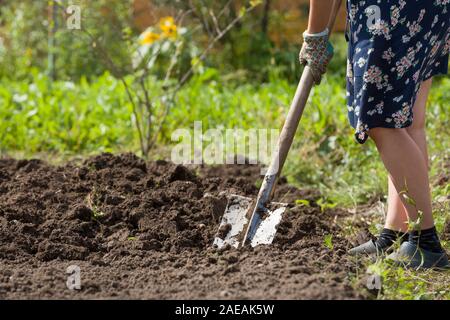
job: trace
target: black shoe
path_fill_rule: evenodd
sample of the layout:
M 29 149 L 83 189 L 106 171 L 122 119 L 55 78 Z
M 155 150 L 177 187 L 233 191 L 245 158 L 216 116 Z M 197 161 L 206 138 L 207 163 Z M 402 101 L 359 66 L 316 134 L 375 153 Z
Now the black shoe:
M 385 228 L 384 228 L 380 234 L 378 238 L 370 240 L 369 241 L 351 249 L 347 252 L 351 255 L 355 255 L 364 254 L 371 255 L 375 254 L 380 255 L 393 249 L 395 243 L 400 239 L 401 243 L 407 240 L 406 234 L 402 232 L 398 232 Z
M 435 268 L 443 269 L 450 268 L 450 264 L 447 256 L 445 252 L 438 253 L 422 249 L 415 244 L 408 241 L 405 241 L 400 247 L 397 251 L 389 255 L 387 259 L 393 262 L 398 265 L 402 265 L 408 268 L 413 268 L 417 269 L 422 268 L 424 269 Z
M 350 255 L 356 255 L 365 254 L 370 255 L 375 254 L 379 255 L 384 251 L 379 248 L 374 240 L 369 240 L 367 242 L 353 248 L 348 251 L 349 256 Z

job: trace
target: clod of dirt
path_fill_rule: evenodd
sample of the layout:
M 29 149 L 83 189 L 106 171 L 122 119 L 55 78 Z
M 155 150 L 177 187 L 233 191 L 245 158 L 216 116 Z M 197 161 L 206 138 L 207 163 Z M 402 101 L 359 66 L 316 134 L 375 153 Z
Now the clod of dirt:
M 232 225 L 228 223 L 220 226 L 216 236 L 221 239 L 224 240 L 229 232 L 232 228 Z
M 90 221 L 93 216 L 94 216 L 94 212 L 89 208 L 85 205 L 78 205 L 73 208 L 73 209 L 69 211 L 68 218 L 71 219 L 78 219 L 84 221 Z
M 373 235 L 372 234 L 366 226 L 366 227 L 359 231 L 356 235 L 353 242 L 355 246 L 358 245 L 360 245 L 370 240 L 376 241 L 376 237 Z
M 220 194 L 216 197 L 209 193 L 205 193 L 203 196 L 204 200 L 206 204 L 207 208 L 205 208 L 211 215 L 216 222 L 220 222 L 221 218 L 226 209 L 227 202 L 227 198 L 224 194 Z

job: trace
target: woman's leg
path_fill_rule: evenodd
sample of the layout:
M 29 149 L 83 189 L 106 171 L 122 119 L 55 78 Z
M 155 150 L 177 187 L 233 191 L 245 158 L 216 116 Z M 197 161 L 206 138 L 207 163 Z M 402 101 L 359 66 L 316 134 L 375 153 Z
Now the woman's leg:
M 428 155 L 426 133 L 425 129 L 426 119 L 426 106 L 428 98 L 432 83 L 432 78 L 431 78 L 423 82 L 422 83 L 419 90 L 414 107 L 414 119 L 412 124 L 410 127 L 406 128 L 408 133 L 418 146 L 422 152 L 426 163 L 429 169 L 429 160 Z
M 388 187 L 387 212 L 385 222 L 385 228 L 395 231 L 407 232 L 408 226 L 407 227 L 408 216 L 405 208 L 400 198 L 393 182 L 390 174 L 388 174 Z
M 417 221 L 420 211 L 423 215 L 420 228 L 425 229 L 433 227 L 434 223 L 432 215 L 431 200 L 427 165 L 421 150 L 408 133 L 406 129 L 372 128 L 369 133 L 371 137 L 375 142 L 383 162 L 391 177 L 396 190 L 407 190 L 408 196 L 414 200 L 415 204 L 411 204 L 404 197 L 400 197 L 410 220 Z
M 405 129 L 391 129 L 379 128 L 371 129 L 369 133 L 375 142 L 389 174 L 388 210 L 385 227 L 375 242 L 368 242 L 350 250 L 349 254 L 372 253 L 387 250 L 398 237 L 404 237 L 404 232 L 409 231 L 409 236 L 403 239 L 408 241 L 408 246 L 400 248 L 396 255 L 391 255 L 390 260 L 401 261 L 405 258 L 411 261 L 411 266 L 418 266 L 424 263 L 422 259 L 416 260 L 410 251 L 411 245 L 419 247 L 427 252 L 425 266 L 437 265 L 441 266 L 449 265 L 436 232 L 432 215 L 431 200 L 428 177 L 428 157 L 425 130 L 425 108 L 431 85 L 431 79 L 422 83 L 415 102 L 413 124 Z M 423 215 L 420 231 L 414 230 L 408 230 L 407 220 L 417 220 L 419 210 Z M 408 187 L 408 196 L 415 200 L 415 206 L 409 203 L 398 193 Z
M 420 149 L 425 160 L 427 167 L 429 167 L 425 125 L 426 104 L 431 86 L 432 82 L 432 78 L 421 84 L 414 107 L 414 117 L 413 124 L 406 129 L 409 135 Z M 392 230 L 407 232 L 407 222 L 408 218 L 406 210 L 400 198 L 390 175 L 388 177 L 388 209 L 385 224 L 385 228 Z

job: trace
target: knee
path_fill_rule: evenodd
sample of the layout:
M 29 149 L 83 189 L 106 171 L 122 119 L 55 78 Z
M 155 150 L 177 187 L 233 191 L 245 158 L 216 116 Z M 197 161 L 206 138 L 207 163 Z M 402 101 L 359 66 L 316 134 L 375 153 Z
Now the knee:
M 374 141 L 378 141 L 395 136 L 401 136 L 407 134 L 406 128 L 389 128 L 377 127 L 369 130 L 369 135 Z
M 379 147 L 385 142 L 391 141 L 397 137 L 401 137 L 409 135 L 408 134 L 406 128 L 388 128 L 376 127 L 378 128 L 374 128 L 370 129 L 368 133 L 372 140 L 374 140 L 375 144 Z

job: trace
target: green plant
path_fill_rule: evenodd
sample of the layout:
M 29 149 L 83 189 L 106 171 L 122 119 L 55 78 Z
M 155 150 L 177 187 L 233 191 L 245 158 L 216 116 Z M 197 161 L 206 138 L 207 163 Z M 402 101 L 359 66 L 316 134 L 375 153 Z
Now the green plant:
M 106 214 L 99 208 L 99 207 L 96 202 L 98 202 L 96 200 L 97 192 L 95 188 L 94 188 L 92 192 L 87 195 L 86 200 L 88 208 L 91 209 L 92 213 L 92 219 L 96 220 L 100 218 Z
M 310 201 L 305 199 L 299 199 L 295 201 L 295 204 L 299 206 L 304 206 L 309 207 L 310 205 Z
M 333 250 L 334 249 L 333 240 L 333 235 L 331 234 L 329 234 L 324 236 L 324 243 L 325 247 L 329 249 L 329 250 Z
M 323 213 L 326 209 L 332 209 L 336 207 L 337 205 L 337 203 L 330 202 L 326 199 L 322 197 L 316 201 L 316 203 L 320 208 Z

